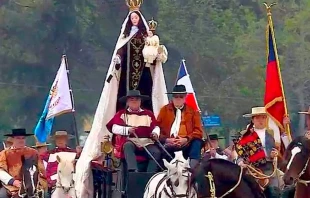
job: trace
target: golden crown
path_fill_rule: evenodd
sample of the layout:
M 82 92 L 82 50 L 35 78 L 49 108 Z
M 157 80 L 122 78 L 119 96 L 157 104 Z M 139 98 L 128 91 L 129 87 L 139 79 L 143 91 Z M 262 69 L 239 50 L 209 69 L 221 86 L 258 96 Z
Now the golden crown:
M 143 0 L 125 0 L 127 5 L 128 6 L 130 11 L 137 11 L 139 10 L 141 5 L 143 2 Z
M 152 20 L 148 21 L 149 29 L 149 30 L 154 31 L 156 30 L 158 24 L 157 21 L 155 21 L 152 17 Z

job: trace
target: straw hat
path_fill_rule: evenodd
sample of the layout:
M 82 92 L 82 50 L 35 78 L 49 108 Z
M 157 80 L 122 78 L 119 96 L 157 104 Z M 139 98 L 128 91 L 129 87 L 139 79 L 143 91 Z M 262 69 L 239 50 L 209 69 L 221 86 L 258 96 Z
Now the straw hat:
M 72 135 L 67 133 L 67 131 L 56 131 L 53 137 L 53 139 L 56 139 L 58 137 L 67 137 L 68 139 L 72 139 L 75 137 Z
M 46 147 L 50 145 L 51 144 L 44 143 L 36 142 L 35 146 L 32 146 L 32 148 L 37 148 Z
M 249 114 L 246 114 L 242 116 L 244 117 L 251 117 L 259 115 L 266 115 L 266 112 L 265 107 L 253 107 L 252 110 L 253 111 Z
M 299 114 L 303 114 L 310 115 L 310 105 L 309 108 L 307 112 L 298 112 Z

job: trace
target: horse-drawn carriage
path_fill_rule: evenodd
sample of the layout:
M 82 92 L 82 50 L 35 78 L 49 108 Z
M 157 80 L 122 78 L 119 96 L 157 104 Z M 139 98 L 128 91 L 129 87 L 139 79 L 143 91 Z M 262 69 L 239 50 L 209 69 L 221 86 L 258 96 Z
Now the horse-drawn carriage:
M 253 167 L 243 168 L 227 160 L 217 159 L 202 160 L 200 164 L 194 169 L 189 168 L 188 161 L 184 159 L 182 153 L 177 153 L 175 158 L 169 162 L 164 160 L 164 164 L 168 171 L 156 173 L 136 172 L 131 173 L 126 171 L 126 163 L 123 161 L 118 164 L 118 168 L 114 169 L 111 173 L 105 186 L 107 194 L 102 196 L 107 198 L 140 197 L 148 198 L 153 197 L 182 197 L 186 198 L 197 197 L 209 197 L 213 198 L 220 197 L 230 197 L 235 198 L 252 197 L 256 198 L 271 197 L 285 198 L 294 197 L 294 186 L 291 184 L 296 184 L 299 191 L 296 195 L 297 198 L 304 197 L 308 189 L 308 185 L 310 177 L 308 174 L 309 152 L 308 145 L 310 140 L 304 137 L 297 137 L 289 146 L 282 164 L 287 169 L 284 176 L 285 183 L 290 186 L 284 189 L 279 189 L 278 194 L 272 194 L 268 191 L 263 192 L 261 186 L 257 181 L 257 177 L 253 174 Z M 141 169 L 145 165 L 146 161 L 141 161 Z M 184 193 L 179 193 L 180 185 Z M 269 177 L 265 175 L 265 179 Z M 249 170 L 252 171 L 249 175 Z

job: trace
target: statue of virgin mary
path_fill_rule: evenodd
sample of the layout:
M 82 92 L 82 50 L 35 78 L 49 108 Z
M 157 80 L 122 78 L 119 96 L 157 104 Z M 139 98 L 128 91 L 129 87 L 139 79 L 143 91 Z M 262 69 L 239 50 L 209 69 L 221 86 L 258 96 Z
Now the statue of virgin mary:
M 90 165 L 92 160 L 102 157 L 101 149 L 101 143 L 106 135 L 111 135 L 106 128 L 107 122 L 115 115 L 116 111 L 125 108 L 124 104 L 119 103 L 118 99 L 126 94 L 128 90 L 139 90 L 143 95 L 147 95 L 151 97 L 151 102 L 142 104 L 143 107 L 153 111 L 154 115 L 157 116 L 161 108 L 168 103 L 167 91 L 163 71 L 162 65 L 167 59 L 167 49 L 162 45 L 159 47 L 157 59 L 151 64 L 146 64 L 142 52 L 145 44 L 145 40 L 150 30 L 149 25 L 139 10 L 143 0 L 126 0 L 130 10 L 122 26 L 121 30 L 112 58 L 96 112 L 90 133 L 86 141 L 81 155 L 76 165 L 76 187 L 77 197 L 89 198 L 93 196 L 92 175 Z

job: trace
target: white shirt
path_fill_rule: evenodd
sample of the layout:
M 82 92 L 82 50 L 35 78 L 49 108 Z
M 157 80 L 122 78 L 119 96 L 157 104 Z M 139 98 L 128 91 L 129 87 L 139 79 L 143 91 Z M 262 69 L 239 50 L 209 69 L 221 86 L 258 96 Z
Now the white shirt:
M 6 172 L 5 170 L 1 169 L 0 170 L 0 181 L 7 185 L 8 183 L 13 177 Z
M 254 130 L 258 135 L 260 139 L 266 155 L 267 155 L 266 148 L 266 128 L 262 129 L 258 129 L 254 128 Z
M 228 160 L 228 156 L 224 155 L 221 155 L 216 152 L 216 154 L 214 158 L 212 155 L 210 159 L 221 159 Z M 210 150 L 209 148 L 206 152 L 206 153 L 209 152 L 210 152 Z

